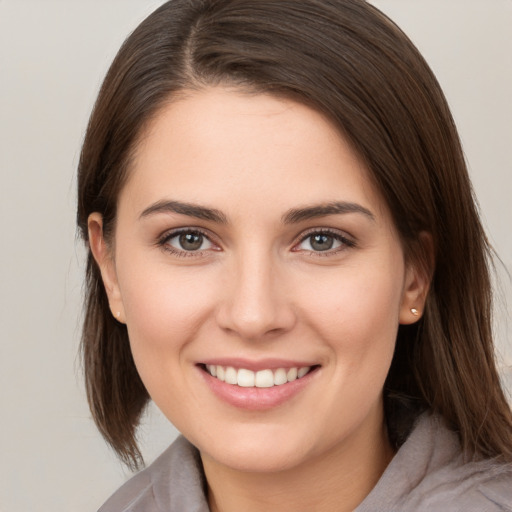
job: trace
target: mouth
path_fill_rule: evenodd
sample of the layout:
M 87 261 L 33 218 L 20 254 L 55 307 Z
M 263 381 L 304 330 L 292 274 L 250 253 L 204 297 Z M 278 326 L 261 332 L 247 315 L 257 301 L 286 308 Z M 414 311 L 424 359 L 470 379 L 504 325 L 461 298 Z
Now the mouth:
M 295 381 L 301 379 L 315 370 L 319 367 L 318 365 L 283 368 L 271 369 L 263 369 L 256 371 L 244 368 L 236 368 L 232 366 L 228 366 L 205 364 L 201 364 L 201 368 L 212 377 L 224 383 L 243 388 L 269 388 L 281 386 Z

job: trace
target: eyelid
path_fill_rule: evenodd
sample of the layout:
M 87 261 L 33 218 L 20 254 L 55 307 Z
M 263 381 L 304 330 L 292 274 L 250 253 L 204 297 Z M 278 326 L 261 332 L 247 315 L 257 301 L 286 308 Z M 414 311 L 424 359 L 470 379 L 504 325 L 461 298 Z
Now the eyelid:
M 166 251 L 179 256 L 186 256 L 190 257 L 202 255 L 207 252 L 212 251 L 220 251 L 221 249 L 218 243 L 213 239 L 215 238 L 211 232 L 203 228 L 192 226 L 184 226 L 186 227 L 173 228 L 165 231 L 157 238 L 156 245 Z M 168 244 L 168 241 L 184 233 L 198 233 L 205 237 L 212 245 L 212 247 L 207 249 L 192 251 L 181 250 Z
M 177 228 L 173 228 L 165 231 L 157 238 L 156 245 L 173 254 L 180 256 L 199 256 L 211 251 L 222 251 L 220 244 L 214 239 L 218 238 L 208 230 L 197 226 L 184 226 Z M 356 246 L 355 238 L 344 231 L 338 229 L 327 227 L 314 227 L 303 232 L 294 240 L 291 251 L 296 252 L 306 252 L 315 256 L 328 256 L 336 254 L 339 252 Z M 195 251 L 191 251 L 181 250 L 166 243 L 171 239 L 185 233 L 198 233 L 205 237 L 212 245 L 211 248 Z M 323 251 L 316 251 L 301 249 L 297 247 L 308 238 L 316 234 L 322 234 L 331 236 L 343 244 L 339 247 Z
M 314 227 L 316 228 L 311 228 L 300 234 L 300 235 L 293 244 L 292 251 L 297 252 L 306 252 L 316 256 L 329 256 L 356 246 L 355 238 L 344 231 L 333 228 L 321 227 Z M 298 248 L 300 244 L 310 237 L 317 234 L 322 234 L 331 236 L 343 244 L 339 247 L 323 251 L 311 251 Z

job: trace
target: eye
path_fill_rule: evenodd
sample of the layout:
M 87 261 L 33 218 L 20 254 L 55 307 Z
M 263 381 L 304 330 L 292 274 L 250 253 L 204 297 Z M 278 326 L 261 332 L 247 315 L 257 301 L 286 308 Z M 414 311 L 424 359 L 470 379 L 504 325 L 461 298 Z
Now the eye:
M 335 253 L 347 247 L 351 247 L 356 246 L 354 242 L 341 234 L 337 232 L 323 231 L 316 231 L 306 235 L 294 249 L 295 250 L 299 250 L 318 253 Z
M 175 252 L 199 252 L 213 248 L 212 242 L 202 233 L 199 231 L 189 230 L 168 234 L 160 243 Z

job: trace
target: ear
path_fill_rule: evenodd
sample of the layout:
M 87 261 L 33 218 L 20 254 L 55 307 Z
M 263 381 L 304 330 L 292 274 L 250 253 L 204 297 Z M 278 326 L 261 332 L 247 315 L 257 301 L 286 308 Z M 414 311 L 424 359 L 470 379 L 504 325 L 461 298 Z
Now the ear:
M 114 256 L 111 249 L 105 240 L 103 230 L 103 219 L 100 213 L 95 212 L 88 216 L 88 227 L 89 245 L 93 256 L 99 267 L 105 289 L 107 294 L 112 315 L 121 323 L 125 323 L 125 313 L 117 277 L 115 266 Z
M 433 240 L 431 234 L 426 232 L 421 232 L 418 241 L 419 251 L 406 265 L 403 294 L 399 317 L 399 324 L 412 324 L 418 321 L 423 314 L 433 272 L 434 266 L 434 253 Z

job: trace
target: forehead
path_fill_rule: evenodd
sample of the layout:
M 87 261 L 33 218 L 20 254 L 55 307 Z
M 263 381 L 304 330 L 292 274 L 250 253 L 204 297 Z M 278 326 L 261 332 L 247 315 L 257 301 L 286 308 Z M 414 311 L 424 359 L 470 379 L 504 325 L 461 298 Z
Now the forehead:
M 191 201 L 247 209 L 264 198 L 275 207 L 288 208 L 300 203 L 305 204 L 343 200 L 356 201 L 380 210 L 383 205 L 360 158 L 332 123 L 318 111 L 294 101 L 265 94 L 253 94 L 231 89 L 216 87 L 184 94 L 164 106 L 154 118 L 140 139 L 131 167 L 130 177 L 121 198 L 129 197 L 139 208 L 166 195 L 177 200 Z

